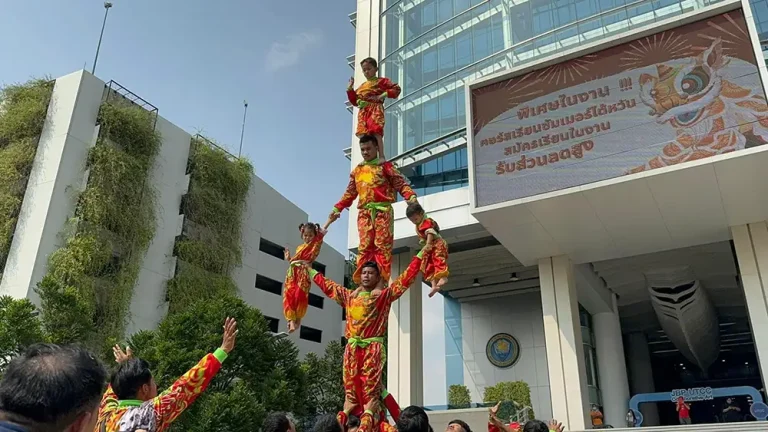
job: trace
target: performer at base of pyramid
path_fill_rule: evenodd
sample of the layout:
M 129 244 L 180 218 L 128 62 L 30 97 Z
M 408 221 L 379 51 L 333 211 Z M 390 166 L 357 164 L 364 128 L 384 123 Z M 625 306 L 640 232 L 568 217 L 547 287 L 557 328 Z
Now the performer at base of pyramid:
M 354 282 L 359 285 L 363 264 L 370 261 L 375 262 L 380 273 L 381 287 L 390 281 L 392 250 L 394 242 L 393 231 L 394 220 L 392 206 L 396 199 L 396 191 L 410 202 L 416 202 L 416 195 L 403 175 L 389 162 L 380 163 L 376 157 L 376 141 L 373 136 L 367 135 L 360 138 L 360 147 L 363 161 L 352 170 L 347 188 L 341 199 L 334 207 L 329 217 L 332 222 L 339 218 L 341 211 L 350 207 L 354 200 L 358 198 L 358 214 L 357 221 L 359 241 L 356 270 L 353 275 Z
M 389 312 L 393 303 L 404 294 L 416 278 L 420 270 L 422 252 L 413 258 L 407 269 L 390 285 L 382 290 L 377 289 L 381 277 L 376 262 L 367 262 L 362 266 L 361 279 L 361 288 L 355 296 L 351 291 L 325 277 L 312 269 L 307 268 L 313 280 L 327 296 L 345 308 L 347 319 L 345 333 L 347 341 L 343 361 L 343 378 L 346 398 L 357 406 L 353 414 L 359 416 L 364 406 L 372 399 L 380 400 L 384 390 L 382 379 L 386 358 L 384 339 L 387 330 Z
M 386 98 L 397 98 L 401 92 L 400 86 L 387 78 L 378 78 L 378 65 L 375 59 L 369 57 L 361 61 L 360 65 L 366 80 L 356 91 L 354 87 L 354 78 L 350 79 L 347 90 L 347 94 L 350 104 L 359 107 L 357 123 L 356 136 L 359 138 L 365 135 L 371 135 L 376 138 L 377 156 L 383 161 L 385 160 L 383 140 L 385 122 L 384 105 Z

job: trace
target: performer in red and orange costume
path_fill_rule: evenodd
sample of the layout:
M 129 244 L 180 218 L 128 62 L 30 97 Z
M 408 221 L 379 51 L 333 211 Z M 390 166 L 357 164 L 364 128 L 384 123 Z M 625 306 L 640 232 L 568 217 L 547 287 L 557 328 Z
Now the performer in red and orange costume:
M 300 324 L 301 320 L 306 314 L 308 303 L 308 297 L 311 285 L 311 281 L 303 263 L 311 263 L 315 261 L 320 252 L 327 229 L 330 223 L 330 219 L 321 230 L 319 224 L 303 223 L 298 227 L 304 242 L 297 247 L 295 254 L 291 257 L 289 249 L 284 250 L 285 260 L 290 262 L 284 285 L 283 302 L 284 315 L 288 323 L 289 333 L 293 333 Z
M 173 421 L 199 397 L 220 369 L 223 362 L 234 347 L 237 333 L 237 322 L 233 319 L 228 317 L 225 322 L 223 340 L 221 347 L 201 359 L 199 363 L 187 372 L 162 393 L 158 395 L 156 383 L 151 375 L 147 378 L 143 372 L 148 370 L 148 365 L 144 360 L 132 358 L 130 347 L 124 352 L 118 345 L 113 348 L 116 361 L 120 364 L 102 399 L 99 410 L 96 431 L 107 432 L 132 431 L 142 430 L 154 432 L 162 432 L 168 429 Z M 126 385 L 131 388 L 121 389 L 119 385 Z
M 381 281 L 385 285 L 390 279 L 393 242 L 393 228 L 394 220 L 392 206 L 396 198 L 396 191 L 410 202 L 416 202 L 416 195 L 409 185 L 405 177 L 389 162 L 379 163 L 376 157 L 375 138 L 367 134 L 360 139 L 360 148 L 364 161 L 352 170 L 347 188 L 341 199 L 335 206 L 329 217 L 332 222 L 339 218 L 341 211 L 350 207 L 354 200 L 358 198 L 358 213 L 357 222 L 359 241 L 356 270 L 352 276 L 355 283 L 360 284 L 362 264 L 369 261 L 375 261 L 381 273 Z
M 399 415 L 399 408 L 395 413 L 388 403 L 394 400 L 386 394 L 382 382 L 382 378 L 386 357 L 384 339 L 387 330 L 389 313 L 392 303 L 405 293 L 418 275 L 422 260 L 420 251 L 413 259 L 407 269 L 390 285 L 382 290 L 378 289 L 380 276 L 376 262 L 363 263 L 361 275 L 361 287 L 354 292 L 326 278 L 314 270 L 307 268 L 313 280 L 327 296 L 345 308 L 347 319 L 345 333 L 347 341 L 343 362 L 343 375 L 346 399 L 357 407 L 352 414 L 359 416 L 364 406 L 373 399 L 378 400 L 384 395 L 384 401 L 394 418 Z
M 384 108 L 384 102 L 386 98 L 397 98 L 401 92 L 400 86 L 386 78 L 377 78 L 378 68 L 376 60 L 370 57 L 361 61 L 361 65 L 366 81 L 358 89 L 354 91 L 354 78 L 350 79 L 347 90 L 347 94 L 350 104 L 359 107 L 356 134 L 358 138 L 364 135 L 373 135 L 376 139 L 378 157 L 384 160 L 383 138 L 385 121 Z
M 425 281 L 431 283 L 432 288 L 428 297 L 434 296 L 446 282 L 449 274 L 448 263 L 448 247 L 446 242 L 439 234 L 440 229 L 438 223 L 426 215 L 422 207 L 417 203 L 410 203 L 406 210 L 406 215 L 416 226 L 416 230 L 421 243 L 424 248 L 424 255 L 421 270 Z

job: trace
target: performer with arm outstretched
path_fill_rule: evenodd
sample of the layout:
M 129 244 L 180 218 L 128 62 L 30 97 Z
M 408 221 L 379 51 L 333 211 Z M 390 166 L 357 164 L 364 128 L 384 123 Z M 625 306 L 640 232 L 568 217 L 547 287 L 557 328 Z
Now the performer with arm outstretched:
M 354 90 L 354 78 L 350 79 L 347 90 L 347 95 L 350 103 L 359 108 L 357 121 L 356 136 L 361 137 L 368 134 L 376 137 L 377 155 L 383 162 L 385 159 L 383 143 L 384 127 L 385 123 L 384 102 L 387 98 L 396 99 L 401 93 L 401 87 L 389 79 L 378 77 L 378 65 L 375 59 L 369 57 L 361 61 L 361 67 L 366 80 L 360 87 Z
M 306 315 L 309 291 L 311 286 L 309 275 L 302 264 L 314 262 L 319 254 L 328 228 L 332 221 L 329 219 L 322 229 L 319 224 L 303 223 L 298 226 L 302 237 L 303 243 L 297 247 L 295 254 L 291 257 L 289 249 L 284 249 L 284 257 L 289 263 L 284 285 L 283 298 L 283 305 L 284 315 L 288 323 L 288 333 L 294 332 L 300 324 L 302 318 Z
M 416 202 L 416 195 L 408 183 L 407 179 L 389 162 L 379 163 L 376 157 L 375 138 L 371 136 L 363 136 L 360 140 L 360 149 L 364 160 L 352 170 L 347 188 L 341 199 L 334 207 L 329 217 L 332 222 L 339 218 L 341 211 L 350 207 L 355 199 L 358 198 L 358 213 L 357 222 L 359 241 L 356 270 L 353 275 L 354 283 L 360 284 L 362 265 L 369 261 L 375 262 L 380 272 L 381 288 L 388 282 L 391 274 L 391 260 L 394 241 L 393 232 L 394 219 L 392 207 L 398 193 L 410 202 Z
M 410 286 L 415 281 L 421 266 L 421 251 L 413 259 L 407 269 L 389 286 L 382 290 L 379 295 L 372 293 L 379 285 L 380 276 L 377 264 L 373 262 L 364 263 L 361 278 L 361 289 L 357 295 L 313 270 L 308 269 L 313 280 L 327 296 L 345 308 L 347 318 L 345 336 L 348 341 L 343 358 L 343 371 L 345 395 L 357 407 L 352 414 L 360 416 L 361 407 L 373 398 L 377 400 L 384 396 L 385 405 L 391 396 L 384 393 L 382 378 L 386 356 L 384 344 L 384 337 L 387 330 L 390 307 Z M 397 416 L 391 407 L 387 405 L 394 418 Z

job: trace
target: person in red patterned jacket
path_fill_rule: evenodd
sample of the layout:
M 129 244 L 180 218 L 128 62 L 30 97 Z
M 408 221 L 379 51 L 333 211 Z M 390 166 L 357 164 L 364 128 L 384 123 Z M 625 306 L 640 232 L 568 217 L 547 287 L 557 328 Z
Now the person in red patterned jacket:
M 133 357 L 129 347 L 125 352 L 118 346 L 114 346 L 115 359 L 119 364 L 101 401 L 95 432 L 111 432 L 134 431 L 161 432 L 167 430 L 171 424 L 185 409 L 189 407 L 207 387 L 212 379 L 220 369 L 223 362 L 234 347 L 237 333 L 237 322 L 232 318 L 227 318 L 224 325 L 223 340 L 221 346 L 213 354 L 208 354 L 196 365 L 176 381 L 169 389 L 158 395 L 156 384 L 146 361 Z

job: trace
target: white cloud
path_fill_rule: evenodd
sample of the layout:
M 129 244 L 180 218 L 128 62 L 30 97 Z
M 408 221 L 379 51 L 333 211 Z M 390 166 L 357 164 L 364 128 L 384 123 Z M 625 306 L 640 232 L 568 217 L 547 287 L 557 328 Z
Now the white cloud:
M 269 50 L 266 55 L 265 62 L 266 69 L 272 72 L 292 66 L 298 63 L 302 56 L 309 49 L 322 43 L 323 35 L 321 31 L 311 31 L 290 35 L 283 40 L 273 42 Z

